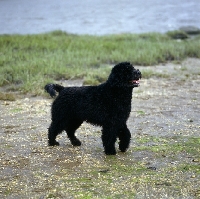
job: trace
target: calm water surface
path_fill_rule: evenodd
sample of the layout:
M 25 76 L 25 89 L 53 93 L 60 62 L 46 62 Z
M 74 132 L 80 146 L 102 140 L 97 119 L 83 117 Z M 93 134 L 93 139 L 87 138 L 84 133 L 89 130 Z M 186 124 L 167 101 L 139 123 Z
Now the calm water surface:
M 103 35 L 106 34 L 131 33 L 154 32 L 152 31 L 161 32 L 177 29 L 182 26 L 192 25 L 200 28 L 200 0 L 129 0 L 78 0 L 80 1 L 65 0 L 0 0 L 0 34 L 11 34 L 15 33 L 22 34 L 31 34 L 47 32 L 55 30 L 62 30 L 70 33 L 81 34 Z

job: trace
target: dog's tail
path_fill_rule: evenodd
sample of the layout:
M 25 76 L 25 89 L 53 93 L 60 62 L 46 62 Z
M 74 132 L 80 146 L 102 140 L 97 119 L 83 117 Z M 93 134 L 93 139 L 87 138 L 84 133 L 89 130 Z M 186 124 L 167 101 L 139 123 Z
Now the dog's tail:
M 49 93 L 52 98 L 56 96 L 56 92 L 60 93 L 64 88 L 63 86 L 56 84 L 47 84 L 44 88 L 47 93 Z

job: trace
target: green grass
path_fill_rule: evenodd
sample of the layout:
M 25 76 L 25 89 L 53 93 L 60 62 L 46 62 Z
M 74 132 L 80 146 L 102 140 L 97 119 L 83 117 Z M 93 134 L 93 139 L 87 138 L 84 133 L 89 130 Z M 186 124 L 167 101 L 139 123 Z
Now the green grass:
M 141 69 L 142 76 L 145 78 L 155 77 L 162 78 L 169 78 L 170 76 L 170 74 L 156 72 L 150 69 L 143 69 L 142 71 Z
M 171 155 L 173 154 L 177 155 L 179 153 L 187 153 L 195 157 L 198 157 L 200 153 L 200 138 L 196 137 L 189 138 L 185 139 L 176 137 L 170 139 L 166 139 L 153 137 L 142 137 L 144 138 L 139 138 L 137 142 L 140 143 L 140 146 L 134 148 L 134 150 L 139 151 L 143 150 L 147 150 L 153 152 L 159 156 Z
M 15 101 L 15 97 L 16 98 L 14 94 L 12 93 L 4 93 L 0 92 L 0 100 L 11 101 Z
M 15 108 L 10 111 L 13 113 L 18 113 L 24 110 L 21 108 Z
M 143 34 L 128 34 L 101 36 L 95 36 L 83 35 L 81 36 L 69 34 L 61 31 L 55 31 L 47 34 L 31 35 L 0 35 L 0 86 L 9 85 L 14 89 L 39 95 L 43 93 L 43 86 L 47 83 L 55 80 L 75 78 L 84 78 L 84 84 L 97 84 L 106 80 L 110 70 L 110 66 L 122 61 L 129 61 L 133 64 L 140 65 L 152 65 L 168 61 L 179 61 L 187 57 L 200 57 L 200 37 L 196 37 L 195 39 L 186 40 L 178 42 L 166 34 L 153 33 Z

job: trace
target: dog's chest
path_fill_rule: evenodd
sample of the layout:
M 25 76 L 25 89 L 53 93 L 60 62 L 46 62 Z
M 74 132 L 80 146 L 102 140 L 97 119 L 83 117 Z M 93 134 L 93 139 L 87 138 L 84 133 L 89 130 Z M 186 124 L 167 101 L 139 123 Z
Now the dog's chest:
M 132 96 L 132 92 L 126 92 L 124 93 L 123 92 L 119 93 L 116 97 L 115 95 L 113 98 L 112 108 L 115 109 L 116 114 L 126 117 L 129 117 L 129 115 L 131 111 L 131 104 Z
M 108 109 L 112 109 L 112 112 L 117 116 L 128 118 L 131 111 L 131 98 L 124 98 L 122 95 L 121 97 L 115 98 L 113 98 L 112 102 L 109 106 Z

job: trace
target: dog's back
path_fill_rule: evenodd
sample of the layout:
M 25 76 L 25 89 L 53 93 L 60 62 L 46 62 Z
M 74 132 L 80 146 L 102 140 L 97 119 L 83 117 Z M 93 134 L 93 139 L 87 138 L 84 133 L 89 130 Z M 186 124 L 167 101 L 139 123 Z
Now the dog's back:
M 69 119 L 86 121 L 93 124 L 101 126 L 107 122 L 109 122 L 109 118 L 113 120 L 114 118 L 117 120 L 123 121 L 125 122 L 129 116 L 131 110 L 131 106 L 132 90 L 127 91 L 123 92 L 123 89 L 117 89 L 110 87 L 107 83 L 103 83 L 103 84 L 96 86 L 69 87 L 61 87 L 59 94 L 54 101 L 52 107 L 52 116 L 65 118 L 65 121 Z M 52 89 L 55 93 L 55 87 L 50 86 L 48 92 L 51 96 Z

